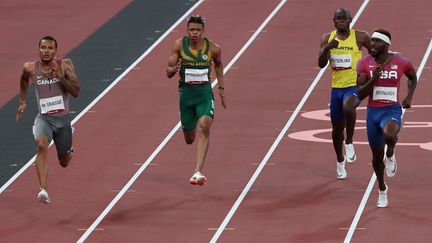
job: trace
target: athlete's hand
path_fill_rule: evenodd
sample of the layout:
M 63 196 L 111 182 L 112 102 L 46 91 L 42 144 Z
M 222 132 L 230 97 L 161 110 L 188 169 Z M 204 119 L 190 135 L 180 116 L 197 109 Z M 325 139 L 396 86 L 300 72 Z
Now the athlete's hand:
M 408 98 L 405 98 L 402 102 L 402 107 L 406 109 L 411 108 L 411 99 L 407 97 Z
M 330 42 L 328 42 L 326 47 L 327 49 L 328 50 L 338 47 L 339 43 L 334 37 Z
M 19 121 L 26 108 L 26 103 L 24 102 L 22 103 L 21 101 L 17 110 L 16 117 L 16 122 L 20 122 Z
M 380 77 L 381 73 L 382 72 L 384 67 L 382 65 L 378 64 L 375 70 L 374 70 L 371 78 L 372 80 L 376 80 Z
M 169 76 L 172 76 L 179 72 L 181 67 L 181 60 L 180 58 L 176 65 L 171 67 L 169 66 L 167 69 L 167 70 L 171 75 Z
M 225 97 L 224 90 L 219 90 L 219 95 L 221 99 L 221 103 L 224 109 L 227 109 L 227 106 Z
M 60 66 L 57 62 L 56 59 L 53 59 L 49 65 L 49 66 L 52 71 L 53 77 L 64 77 L 64 75 Z

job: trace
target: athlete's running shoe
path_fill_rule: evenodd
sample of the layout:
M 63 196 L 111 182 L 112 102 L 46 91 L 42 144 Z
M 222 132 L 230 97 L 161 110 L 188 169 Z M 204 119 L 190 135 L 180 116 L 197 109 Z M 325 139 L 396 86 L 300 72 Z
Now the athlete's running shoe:
M 343 162 L 336 162 L 337 168 L 337 179 L 345 179 L 347 177 L 347 173 L 345 167 L 346 162 L 346 158 L 345 157 Z
M 356 159 L 356 155 L 354 147 L 355 146 L 351 143 L 352 144 L 345 144 L 346 159 L 348 163 L 353 163 Z
M 385 156 L 384 163 L 385 163 L 386 173 L 388 177 L 392 177 L 396 174 L 397 168 L 397 164 L 395 156 L 395 152 L 392 157 L 389 157 Z
M 193 175 L 190 179 L 190 183 L 194 185 L 198 185 L 203 186 L 206 182 L 207 181 L 206 177 L 202 174 L 200 174 L 202 173 L 198 171 L 193 174 Z
M 42 202 L 48 204 L 50 203 L 50 199 L 47 191 L 43 189 L 41 189 L 41 190 L 38 194 L 37 198 L 39 202 Z
M 386 189 L 384 191 L 378 190 L 379 192 L 377 204 L 378 209 L 379 208 L 386 208 L 388 205 L 388 197 L 387 195 L 388 191 L 388 187 L 386 183 L 385 182 Z

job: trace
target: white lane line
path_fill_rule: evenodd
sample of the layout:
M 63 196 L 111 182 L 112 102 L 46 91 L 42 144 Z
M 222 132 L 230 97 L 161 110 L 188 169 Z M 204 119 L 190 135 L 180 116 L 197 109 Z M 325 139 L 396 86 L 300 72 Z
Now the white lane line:
M 344 243 L 348 243 L 352 240 L 353 235 L 361 216 L 371 192 L 376 180 L 376 176 L 374 172 L 372 175 L 366 191 L 363 197 L 355 215 L 350 227 L 345 238 Z M 432 38 L 429 43 L 429 45 L 424 55 L 420 65 L 417 71 L 417 74 L 418 82 L 420 81 L 420 77 L 432 50 Z M 404 115 L 405 111 L 403 108 L 402 112 L 402 116 Z
M 169 33 L 175 29 L 186 17 L 201 4 L 205 0 L 200 0 L 194 5 L 181 17 L 151 46 L 133 63 L 122 73 L 100 94 L 82 111 L 71 121 L 72 125 L 76 123 L 82 116 L 88 112 L 94 112 L 89 110 L 101 99 L 119 82 L 133 69 L 141 69 L 136 65 L 139 63 L 155 48 L 167 37 Z M 35 161 L 36 155 L 33 156 L 33 157 L 0 188 L 0 194 L 18 178 L 21 174 L 25 172 L 28 167 Z M 51 141 L 49 148 L 53 143 Z
M 158 154 L 173 136 L 178 129 L 179 129 L 181 125 L 180 120 L 176 125 L 170 132 L 167 136 L 161 143 L 141 166 L 138 170 L 122 189 L 98 217 L 81 237 L 76 243 L 83 243 L 88 237 L 91 233 L 99 224 L 115 205 L 144 171 L 151 162 Z M 250 38 L 228 64 L 224 69 L 224 76 L 233 65 L 240 57 L 257 37 L 269 20 L 268 17 L 264 22 Z M 213 81 L 212 86 L 214 88 L 217 83 L 217 79 Z M 197 7 L 202 1 L 193 6 Z M 184 17 L 185 17 L 190 13 L 187 12 Z M 189 10 L 193 12 L 193 9 Z M 180 20 L 177 22 L 181 22 L 181 18 Z M 167 31 L 168 33 L 171 29 Z
M 234 204 L 231 209 L 228 213 L 210 241 L 211 243 L 215 243 L 223 232 L 226 227 L 236 211 L 242 202 L 254 183 L 275 150 L 282 139 L 293 122 L 310 95 L 326 70 L 328 65 L 327 63 L 326 67 L 322 68 L 313 81 L 309 88 L 289 119 L 261 162 Z M 285 0 L 278 5 L 268 17 L 258 30 L 262 29 L 267 24 L 286 2 Z M 352 27 L 358 19 L 361 14 L 369 1 L 370 0 L 365 0 L 354 17 L 350 27 Z

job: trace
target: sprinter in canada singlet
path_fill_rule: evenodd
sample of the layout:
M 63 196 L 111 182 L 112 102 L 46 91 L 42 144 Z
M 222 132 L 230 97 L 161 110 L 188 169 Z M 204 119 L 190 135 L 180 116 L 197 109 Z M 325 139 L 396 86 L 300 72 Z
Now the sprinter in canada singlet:
M 56 147 L 58 160 L 62 167 L 67 167 L 73 155 L 72 140 L 72 129 L 70 119 L 68 118 L 69 108 L 69 93 L 76 98 L 79 94 L 80 88 L 73 63 L 70 59 L 65 59 L 57 60 L 55 57 L 57 49 L 57 42 L 55 38 L 51 36 L 44 36 L 39 41 L 39 54 L 40 60 L 33 62 L 25 62 L 20 80 L 20 95 L 19 104 L 16 115 L 16 120 L 18 123 L 27 107 L 27 95 L 30 84 L 34 83 L 38 109 L 39 113 L 34 120 L 33 131 L 34 136 L 37 146 L 36 167 L 39 183 L 40 191 L 37 198 L 40 202 L 46 203 L 50 203 L 47 186 L 48 169 L 47 152 L 49 144 L 53 140 Z

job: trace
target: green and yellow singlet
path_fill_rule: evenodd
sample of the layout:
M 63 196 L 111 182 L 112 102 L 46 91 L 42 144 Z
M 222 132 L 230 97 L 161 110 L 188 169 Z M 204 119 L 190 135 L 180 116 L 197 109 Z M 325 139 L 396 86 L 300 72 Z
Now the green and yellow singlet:
M 345 40 L 336 39 L 339 43 L 338 47 L 334 48 L 330 50 L 330 63 L 332 70 L 332 88 L 344 88 L 348 87 L 355 86 L 357 77 L 356 68 L 357 62 L 362 58 L 362 51 L 358 48 L 356 40 L 356 34 L 354 29 L 351 29 L 349 37 Z M 328 40 L 329 42 L 334 38 L 336 34 L 336 30 L 331 32 Z
M 210 43 L 208 39 L 204 37 L 204 45 L 202 49 L 198 50 L 193 50 L 189 48 L 190 41 L 189 37 L 183 37 L 182 49 L 180 55 L 181 61 L 180 74 L 179 87 L 179 91 L 185 93 L 189 93 L 212 92 L 211 83 L 211 67 L 212 59 L 210 49 Z

